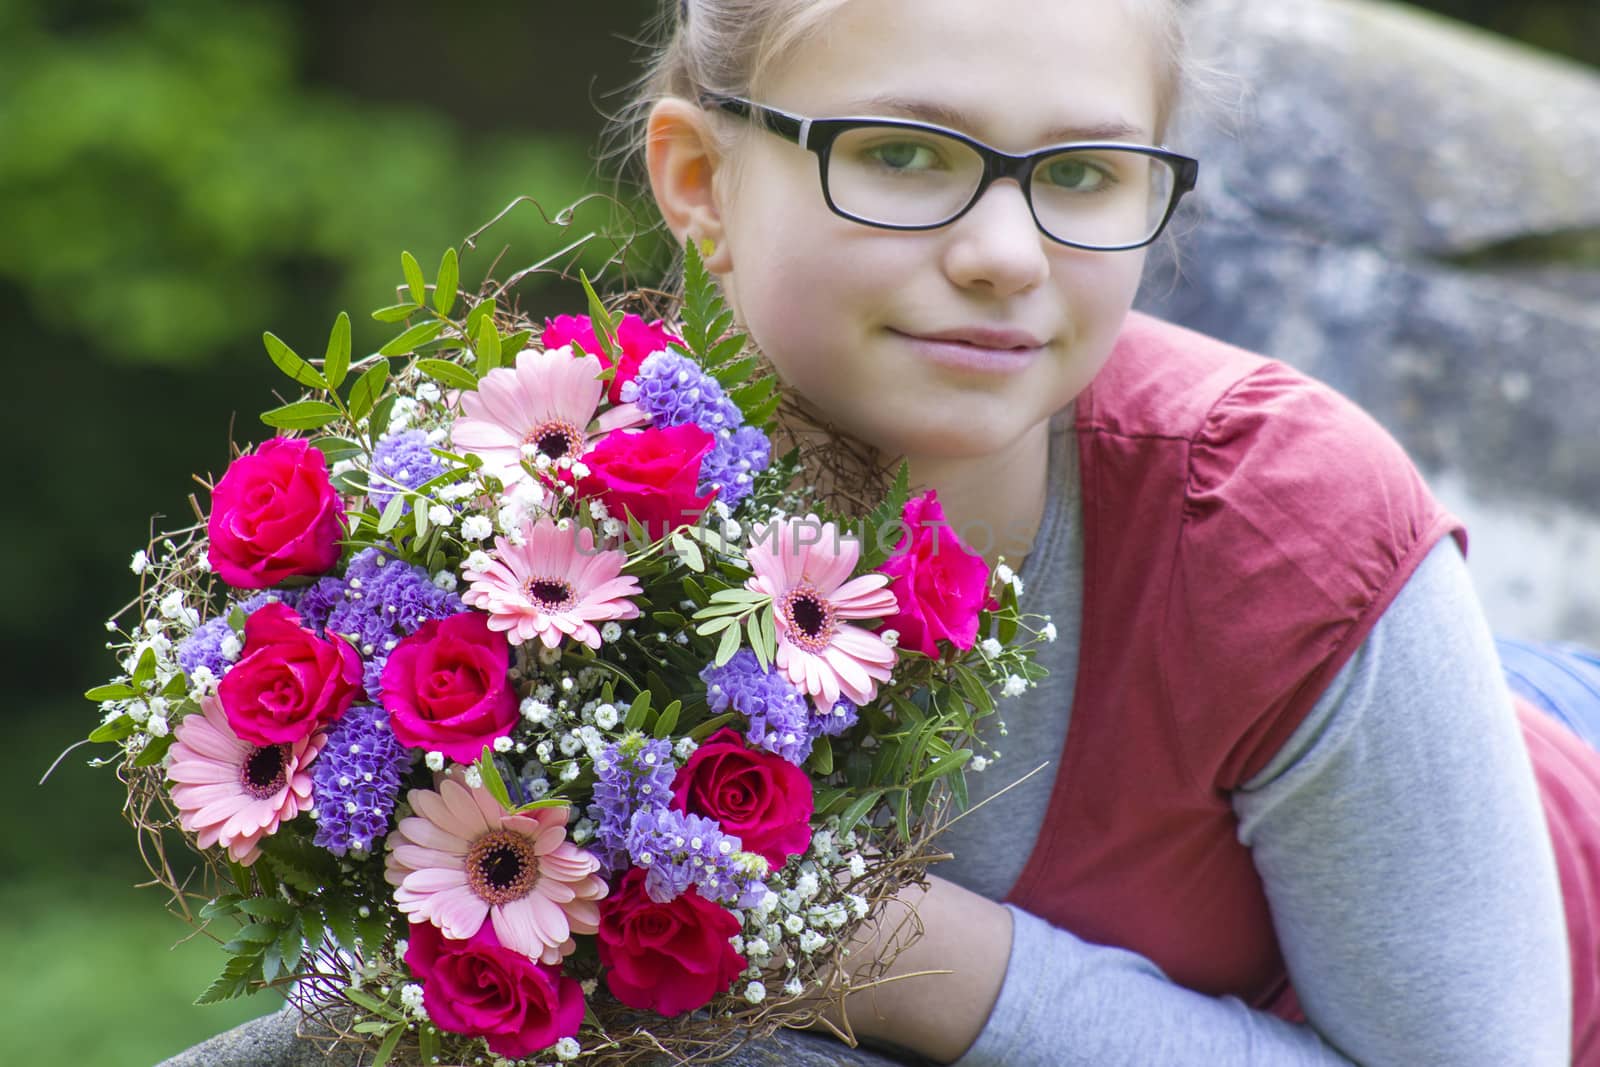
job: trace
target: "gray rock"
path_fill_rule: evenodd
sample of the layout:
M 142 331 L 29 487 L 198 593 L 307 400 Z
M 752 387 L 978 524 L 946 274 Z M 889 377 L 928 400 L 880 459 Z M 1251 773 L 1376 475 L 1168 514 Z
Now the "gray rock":
M 297 1035 L 298 1013 L 289 1005 L 282 1010 L 232 1029 L 163 1062 L 156 1067 L 357 1067 L 365 1061 L 345 1051 L 326 1056 L 318 1044 Z M 863 1049 L 849 1049 L 831 1038 L 783 1030 L 769 1039 L 749 1044 L 720 1062 L 725 1067 L 896 1067 L 919 1064 L 924 1061 L 892 1058 Z
M 1600 237 L 1600 74 L 1404 6 L 1357 0 L 1201 0 L 1195 14 L 1197 44 L 1212 66 L 1237 78 L 1244 100 L 1238 107 L 1183 117 L 1168 141 L 1202 158 L 1201 187 L 1175 226 L 1179 236 L 1153 253 L 1140 305 L 1156 314 L 1297 365 L 1355 399 L 1398 438 L 1474 534 L 1471 566 L 1493 623 L 1502 631 L 1530 637 L 1600 640 Z

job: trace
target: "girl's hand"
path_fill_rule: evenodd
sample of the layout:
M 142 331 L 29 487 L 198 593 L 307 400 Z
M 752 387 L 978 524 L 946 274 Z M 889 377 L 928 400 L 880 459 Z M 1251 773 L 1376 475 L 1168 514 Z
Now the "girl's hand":
M 885 1042 L 946 1064 L 960 1057 L 982 1031 L 999 992 L 1010 956 L 1012 916 L 1002 905 L 930 874 L 927 888 L 909 886 L 882 907 L 876 919 L 862 925 L 850 947 L 850 971 L 856 982 L 872 982 L 877 961 L 904 943 L 920 921 L 924 934 L 899 950 L 878 983 L 846 997 L 843 1020 L 832 1005 L 823 1015 L 838 1029 L 875 1042 Z

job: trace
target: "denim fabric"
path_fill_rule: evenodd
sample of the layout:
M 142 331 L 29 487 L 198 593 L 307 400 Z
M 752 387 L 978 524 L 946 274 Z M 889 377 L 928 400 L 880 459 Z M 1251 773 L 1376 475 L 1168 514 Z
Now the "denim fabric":
M 1572 643 L 1541 643 L 1497 637 L 1496 644 L 1506 677 L 1513 690 L 1566 725 L 1593 747 L 1600 749 L 1600 652 Z

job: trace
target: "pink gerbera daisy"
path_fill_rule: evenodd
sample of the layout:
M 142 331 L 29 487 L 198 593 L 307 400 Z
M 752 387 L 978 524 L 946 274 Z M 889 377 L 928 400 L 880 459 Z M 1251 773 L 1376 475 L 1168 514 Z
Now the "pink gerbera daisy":
M 563 530 L 546 517 L 524 528 L 522 546 L 498 537 L 488 565 L 482 570 L 463 570 L 471 586 L 463 595 L 464 602 L 488 613 L 489 628 L 505 632 L 514 644 L 538 638 L 548 647 L 557 647 L 565 635 L 598 650 L 602 637 L 593 622 L 637 618 L 641 612 L 628 597 L 642 593 L 637 578 L 619 573 L 627 558 L 622 550 L 596 550 L 592 530 L 576 527 Z
M 168 776 L 173 783 L 171 794 L 184 829 L 196 833 L 201 849 L 220 843 L 241 865 L 250 866 L 260 854 L 259 840 L 276 832 L 280 824 L 312 806 L 313 781 L 309 768 L 326 742 L 326 733 L 319 731 L 292 743 L 258 746 L 237 737 L 215 695 L 201 699 L 201 714 L 186 715 L 174 728 Z
M 648 416 L 633 404 L 612 406 L 595 422 L 596 412 L 606 385 L 598 378 L 603 366 L 593 355 L 576 356 L 566 347 L 546 350 L 524 350 L 518 354 L 515 367 L 499 367 L 481 378 L 477 390 L 461 393 L 463 416 L 455 421 L 450 434 L 456 448 L 481 456 L 486 470 L 508 485 L 524 477 L 523 460 L 540 453 L 555 461 L 567 456 L 575 460 L 607 432 L 647 421 Z
M 488 918 L 501 944 L 547 964 L 555 964 L 576 948 L 571 934 L 595 934 L 599 925 L 598 902 L 608 891 L 595 856 L 566 840 L 567 807 L 549 807 L 512 815 L 484 787 L 471 788 L 449 777 L 436 790 L 411 790 L 408 798 L 415 815 L 402 819 L 387 839 L 386 880 L 395 887 L 396 905 L 414 922 L 432 922 L 447 938 L 462 940 L 474 936 Z
M 776 665 L 796 687 L 810 696 L 819 712 L 829 713 L 841 695 L 860 705 L 875 699 L 878 682 L 889 680 L 897 655 L 877 634 L 842 620 L 891 616 L 898 608 L 895 594 L 884 588 L 890 578 L 877 572 L 850 580 L 861 550 L 856 539 L 841 536 L 833 523 L 820 523 L 813 514 L 804 519 L 792 518 L 756 529 L 747 557 L 755 573 L 745 587 L 773 598 L 777 641 Z

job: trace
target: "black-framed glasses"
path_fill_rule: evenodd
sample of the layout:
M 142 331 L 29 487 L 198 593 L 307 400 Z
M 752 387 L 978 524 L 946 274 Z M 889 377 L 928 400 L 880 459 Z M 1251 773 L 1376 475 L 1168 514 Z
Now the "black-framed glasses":
M 1021 156 L 1005 153 L 956 131 L 922 122 L 872 117 L 808 118 L 726 94 L 704 93 L 700 104 L 741 116 L 817 155 L 825 202 L 836 215 L 871 226 L 896 230 L 930 230 L 949 224 L 967 213 L 997 179 L 1016 179 L 1041 232 L 1059 244 L 1095 251 L 1121 251 L 1144 247 L 1159 237 L 1183 196 L 1195 187 L 1199 161 L 1164 148 L 1117 142 L 1077 142 L 1049 146 Z

